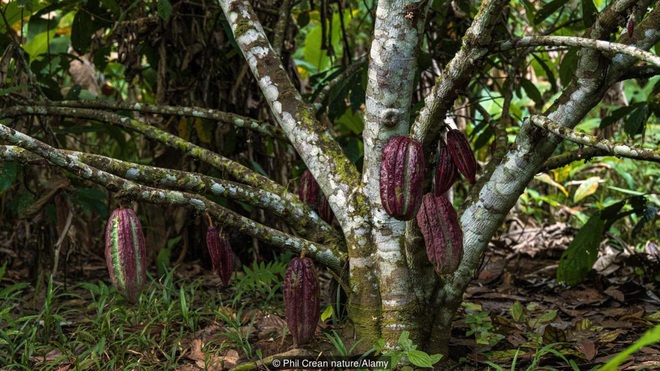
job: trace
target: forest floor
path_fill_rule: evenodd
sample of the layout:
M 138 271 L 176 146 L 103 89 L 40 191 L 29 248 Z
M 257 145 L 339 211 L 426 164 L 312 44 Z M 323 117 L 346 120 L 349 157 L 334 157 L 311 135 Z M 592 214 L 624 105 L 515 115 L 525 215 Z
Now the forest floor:
M 0 289 L 0 369 L 47 369 L 60 371 L 82 369 L 165 369 L 188 370 L 253 369 L 254 361 L 276 355 L 314 356 L 324 352 L 337 354 L 351 350 L 337 335 L 343 328 L 335 316 L 326 320 L 313 341 L 302 349 L 292 349 L 291 337 L 287 333 L 279 287 L 284 264 L 261 265 L 236 275 L 230 288 L 222 288 L 219 278 L 197 261 L 164 272 L 161 278 L 152 282 L 137 304 L 130 306 L 110 288 L 103 257 L 90 253 L 75 269 L 69 268 L 66 281 L 57 278 L 37 289 L 27 283 L 30 266 L 5 249 L 10 259 Z M 647 254 L 637 254 L 605 249 L 594 269 L 583 283 L 573 287 L 558 284 L 555 279 L 557 263 L 572 234 L 564 225 L 558 224 L 550 227 L 518 229 L 512 228 L 488 249 L 478 277 L 465 293 L 464 302 L 454 322 L 449 354 L 438 368 L 459 370 L 512 369 L 592 369 L 610 359 L 640 338 L 644 332 L 660 322 L 659 274 L 660 256 L 655 245 L 647 245 Z M 660 369 L 660 343 L 633 353 L 619 369 Z

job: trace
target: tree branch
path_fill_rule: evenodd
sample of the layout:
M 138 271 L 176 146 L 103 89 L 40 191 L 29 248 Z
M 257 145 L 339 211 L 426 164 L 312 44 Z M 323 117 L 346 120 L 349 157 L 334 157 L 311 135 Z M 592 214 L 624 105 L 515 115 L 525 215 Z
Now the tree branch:
M 239 128 L 245 128 L 278 139 L 289 141 L 285 133 L 278 127 L 256 120 L 243 116 L 231 113 L 199 107 L 184 107 L 168 106 L 140 103 L 125 103 L 103 100 L 97 100 L 57 101 L 40 102 L 30 103 L 33 105 L 42 105 L 52 107 L 67 107 L 96 109 L 101 108 L 111 110 L 116 110 L 135 111 L 143 113 L 150 113 L 166 115 L 192 117 L 213 120 L 234 125 Z
M 492 41 L 493 30 L 500 20 L 502 9 L 507 6 L 508 0 L 487 0 L 482 2 L 478 13 L 462 40 L 462 46 L 459 51 L 444 69 L 436 81 L 431 93 L 426 97 L 424 106 L 412 127 L 411 134 L 414 139 L 423 141 L 426 154 L 430 154 L 439 132 L 444 125 L 446 115 L 458 95 L 467 85 L 481 60 L 487 53 Z
M 70 155 L 0 123 L 0 138 L 23 148 L 45 159 L 50 163 L 72 172 L 77 176 L 103 186 L 112 192 L 120 192 L 124 195 L 136 200 L 142 200 L 150 203 L 191 207 L 200 212 L 209 212 L 220 223 L 234 228 L 241 232 L 273 245 L 299 252 L 304 249 L 312 257 L 336 271 L 340 271 L 341 261 L 345 259 L 344 254 L 327 246 L 320 245 L 310 241 L 284 233 L 278 230 L 263 225 L 220 206 L 203 197 L 177 191 L 168 191 L 144 186 L 82 163 L 76 156 Z M 12 160 L 20 154 L 14 153 L 6 157 Z
M 580 160 L 584 160 L 586 161 L 599 156 L 607 156 L 609 153 L 600 149 L 590 147 L 584 149 L 580 151 L 570 151 L 557 155 L 550 157 L 544 164 L 540 171 L 543 172 L 547 172 L 550 170 L 559 168 L 567 165 L 575 161 Z
M 228 159 L 218 154 L 157 128 L 128 117 L 113 113 L 89 109 L 75 109 L 63 107 L 35 106 L 15 106 L 0 110 L 0 118 L 4 118 L 31 115 L 48 116 L 63 116 L 90 119 L 117 125 L 137 132 L 159 142 L 181 151 L 192 157 L 207 163 L 219 170 L 228 172 L 236 179 L 244 183 L 280 195 L 284 200 L 300 204 L 300 200 L 289 192 L 286 188 L 268 178 L 257 173 L 234 161 Z
M 501 225 L 506 215 L 530 181 L 550 156 L 561 139 L 530 124 L 522 126 L 515 143 L 490 178 L 480 190 L 479 195 L 463 214 L 460 220 L 464 234 L 464 257 L 459 268 L 454 274 L 444 277 L 446 283 L 437 293 L 436 305 L 447 305 L 454 310 L 458 307 L 464 290 L 473 278 L 479 266 L 480 258 L 490 239 Z M 618 55 L 607 61 L 586 50 L 580 56 L 575 77 L 555 102 L 545 113 L 548 118 L 568 128 L 574 127 L 601 99 L 611 84 L 617 81 L 624 72 L 637 62 L 634 58 L 624 55 Z M 631 41 L 640 48 L 647 50 L 660 40 L 660 7 L 656 6 L 640 24 Z M 630 2 L 614 1 L 607 9 L 600 13 L 590 32 L 590 37 L 597 35 L 603 38 L 617 30 L 617 23 L 612 21 L 612 8 L 620 9 L 624 13 Z M 441 341 L 440 331 L 447 331 L 450 322 L 445 318 L 437 317 L 436 330 Z
M 561 36 L 529 36 L 521 38 L 509 40 L 493 45 L 492 52 L 500 52 L 522 47 L 537 46 L 574 46 L 594 49 L 606 52 L 629 55 L 637 59 L 642 60 L 656 67 L 660 67 L 660 57 L 648 52 L 633 46 L 601 40 L 596 40 L 588 38 Z
M 559 124 L 544 116 L 540 115 L 532 115 L 530 119 L 531 123 L 569 141 L 603 150 L 612 155 L 634 159 L 645 160 L 655 162 L 660 162 L 660 149 L 645 149 L 618 143 L 605 139 L 600 139 L 594 136 L 584 133 L 577 132 Z
M 164 187 L 181 191 L 225 197 L 238 202 L 242 202 L 268 211 L 284 221 L 299 234 L 309 239 L 320 242 L 327 241 L 338 241 L 340 237 L 335 230 L 326 223 L 313 211 L 306 204 L 294 205 L 290 202 L 283 200 L 279 195 L 256 188 L 237 183 L 190 172 L 156 167 L 128 162 L 104 156 L 83 152 L 62 150 L 63 153 L 73 156 L 83 163 L 129 180 L 141 182 L 146 185 L 159 188 Z M 41 164 L 45 161 L 40 157 L 19 147 L 7 146 L 0 145 L 0 158 L 11 156 L 11 159 L 26 164 Z
M 220 4 L 232 30 L 234 37 L 263 93 L 264 97 L 271 109 L 271 113 L 286 133 L 292 144 L 316 179 L 328 200 L 340 224 L 345 231 L 349 228 L 350 220 L 359 208 L 358 194 L 354 190 L 358 189 L 360 180 L 357 169 L 344 154 L 341 148 L 326 129 L 315 118 L 315 112 L 302 98 L 291 82 L 281 64 L 279 57 L 269 43 L 261 25 L 250 4 L 240 0 L 221 0 Z

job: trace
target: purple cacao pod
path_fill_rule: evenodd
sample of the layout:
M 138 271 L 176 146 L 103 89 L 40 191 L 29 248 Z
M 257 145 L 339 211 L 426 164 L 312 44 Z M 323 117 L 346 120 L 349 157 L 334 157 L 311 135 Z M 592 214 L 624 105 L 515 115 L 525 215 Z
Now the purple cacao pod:
M 391 138 L 383 150 L 380 171 L 380 195 L 382 204 L 386 212 L 391 216 L 400 220 L 409 220 L 414 217 L 420 205 L 423 192 L 424 168 L 424 157 L 421 143 L 404 136 L 399 136 Z
M 445 194 L 451 187 L 458 177 L 458 172 L 447 147 L 441 139 L 438 148 L 438 161 L 435 168 L 434 183 L 434 195 L 439 196 Z
M 121 208 L 114 210 L 108 221 L 105 238 L 105 257 L 111 280 L 116 290 L 124 296 L 132 303 L 136 302 L 147 281 L 146 274 L 147 267 L 145 238 L 138 218 L 132 209 Z
M 424 238 L 427 255 L 430 261 L 435 267 L 435 271 L 439 274 L 449 274 L 456 271 L 462 260 L 463 256 L 463 234 L 459 224 L 456 212 L 448 198 L 444 196 L 436 196 L 431 193 L 424 195 L 421 207 L 417 215 L 417 222 Z
M 318 211 L 319 215 L 323 220 L 329 224 L 332 224 L 334 218 L 334 214 L 331 208 L 327 199 L 322 192 L 319 192 L 318 207 Z
M 305 170 L 305 171 L 301 177 L 298 192 L 299 197 L 301 200 L 312 208 L 316 208 L 317 207 L 320 191 L 319 186 L 317 182 L 309 170 Z
M 474 184 L 476 180 L 475 177 L 476 176 L 477 164 L 475 157 L 470 147 L 470 145 L 463 133 L 456 129 L 451 129 L 447 134 L 447 146 L 452 159 L 454 162 L 459 172 L 467 179 L 470 184 Z
M 287 268 L 283 287 L 286 319 L 289 330 L 292 335 L 294 343 L 296 347 L 305 343 L 312 339 L 315 333 L 316 328 L 320 318 L 320 308 L 319 285 L 318 275 L 312 260 L 306 257 L 296 257 L 292 259 Z
M 333 212 L 329 205 L 328 201 L 324 194 L 320 190 L 320 188 L 317 182 L 309 170 L 305 170 L 300 179 L 300 185 L 298 191 L 299 198 L 313 209 L 317 211 L 322 220 L 330 224 L 331 224 L 334 218 Z
M 214 270 L 221 279 L 224 286 L 228 286 L 232 275 L 232 270 L 233 254 L 230 245 L 229 240 L 218 232 L 215 227 L 209 227 L 207 231 L 206 241 L 208 250 L 212 261 L 212 265 Z

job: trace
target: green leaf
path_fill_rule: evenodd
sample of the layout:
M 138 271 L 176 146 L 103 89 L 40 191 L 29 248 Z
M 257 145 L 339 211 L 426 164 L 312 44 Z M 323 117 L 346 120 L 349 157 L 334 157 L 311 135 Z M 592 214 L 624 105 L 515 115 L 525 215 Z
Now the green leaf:
M 414 347 L 412 342 L 409 338 L 409 332 L 407 331 L 403 331 L 400 336 L 400 337 L 398 341 L 398 345 L 404 350 L 412 350 L 416 347 Z
M 412 350 L 407 353 L 407 357 L 410 362 L 414 365 L 419 367 L 430 368 L 434 365 L 433 364 L 431 357 L 425 352 L 418 350 Z
M 525 9 L 526 16 L 529 23 L 533 23 L 533 20 L 536 13 L 536 10 L 530 0 L 522 0 L 523 5 Z
M 524 313 L 523 307 L 521 303 L 519 301 L 515 301 L 512 306 L 510 310 L 512 318 L 514 321 L 519 322 L 523 319 Z
M 532 55 L 538 63 L 545 73 L 548 80 L 551 85 L 551 91 L 555 93 L 558 89 L 557 88 L 557 84 L 556 79 L 554 74 L 550 68 L 544 60 L 535 53 L 532 53 Z
M 601 179 L 600 177 L 590 177 L 581 184 L 575 191 L 573 200 L 576 204 L 583 199 L 595 193 L 599 187 L 599 183 Z
M 643 104 L 637 107 L 624 121 L 624 130 L 628 135 L 633 136 L 638 134 L 642 134 L 644 126 L 647 120 L 648 116 L 648 104 Z
M 89 188 L 87 189 L 76 189 L 74 196 L 72 199 L 73 203 L 81 207 L 83 211 L 98 215 L 106 219 L 108 215 L 107 202 L 107 193 L 97 188 Z
M 299 28 L 303 28 L 307 26 L 309 24 L 310 20 L 309 12 L 308 11 L 304 11 L 299 14 L 296 20 L 297 24 L 298 24 Z
M 561 282 L 565 282 L 570 285 L 574 285 L 582 281 L 587 274 L 592 268 L 598 256 L 598 250 L 605 228 L 605 222 L 598 213 L 590 218 L 588 222 L 581 228 L 569 246 L 564 252 L 561 257 L 557 272 L 557 280 Z
M 341 126 L 340 130 L 343 132 L 349 131 L 355 134 L 361 134 L 364 128 L 364 123 L 362 117 L 362 115 L 354 113 L 353 110 L 347 109 L 342 116 L 335 120 L 336 124 Z
M 173 9 L 172 6 L 168 0 L 158 0 L 157 6 L 157 10 L 158 14 L 164 21 L 168 20 L 171 14 Z
M 551 15 L 555 13 L 563 6 L 569 1 L 567 0 L 554 0 L 542 7 L 536 14 L 534 18 L 534 24 L 537 25 L 543 21 Z
M 328 305 L 322 313 L 320 319 L 321 317 L 321 322 L 323 322 L 327 320 L 329 318 L 331 318 L 334 312 L 333 307 L 332 305 Z
M 615 357 L 606 363 L 599 371 L 616 371 L 619 365 L 625 361 L 628 357 L 630 355 L 634 353 L 643 347 L 644 347 L 660 342 L 660 325 L 658 325 L 652 329 L 648 331 L 638 340 L 633 344 L 620 353 Z
M 121 14 L 121 9 L 118 3 L 114 0 L 101 0 L 101 4 L 111 11 L 112 12 L 114 16 L 119 17 Z
M 600 124 L 600 129 L 605 128 L 615 123 L 625 117 L 637 107 L 640 103 L 636 103 L 629 106 L 619 108 L 611 112 L 611 114 L 603 119 Z
M 95 30 L 91 14 L 85 9 L 80 9 L 75 16 L 71 27 L 71 43 L 73 48 L 80 54 L 84 54 L 91 44 L 91 37 Z
M 537 87 L 529 80 L 524 78 L 520 80 L 521 87 L 525 90 L 528 97 L 532 99 L 535 103 L 537 109 L 542 109 L 544 102 L 541 94 Z
M 195 118 L 194 120 L 196 133 L 201 142 L 208 144 L 212 142 L 213 138 L 213 130 L 215 126 L 213 122 L 199 118 Z
M 583 18 L 584 26 L 589 27 L 593 24 L 597 16 L 598 12 L 592 0 L 581 0 L 582 6 Z
M 577 54 L 578 48 L 574 47 L 571 47 L 564 56 L 560 64 L 559 73 L 561 84 L 564 86 L 568 86 L 573 77 L 573 73 L 577 66 Z
M 540 174 L 535 176 L 534 179 L 541 182 L 549 185 L 554 187 L 558 189 L 566 196 L 568 196 L 568 192 L 564 186 L 558 183 L 547 173 L 542 173 Z
M 171 261 L 171 248 L 165 248 L 160 250 L 156 258 L 157 269 L 159 277 L 164 277 L 167 273 L 167 269 L 170 265 Z
M 10 161 L 5 161 L 0 169 L 0 194 L 2 194 L 8 190 L 16 179 L 18 172 L 18 164 L 14 162 Z

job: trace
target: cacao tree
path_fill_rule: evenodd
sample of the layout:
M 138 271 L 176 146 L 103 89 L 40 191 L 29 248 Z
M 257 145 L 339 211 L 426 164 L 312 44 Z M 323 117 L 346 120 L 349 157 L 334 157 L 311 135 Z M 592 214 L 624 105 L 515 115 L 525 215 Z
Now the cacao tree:
M 619 0 L 603 3 L 563 1 L 548 2 L 489 0 L 477 4 L 466 1 L 382 0 L 368 7 L 373 29 L 366 54 L 367 62 L 350 53 L 351 39 L 328 40 L 328 24 L 342 25 L 352 3 L 342 0 L 317 10 L 313 2 L 257 2 L 222 0 L 199 13 L 205 27 L 190 28 L 204 42 L 185 44 L 185 12 L 199 11 L 186 2 L 161 1 L 135 6 L 123 1 L 40 4 L 32 1 L 30 9 L 11 3 L 3 9 L 2 103 L 0 133 L 0 156 L 6 161 L 55 166 L 130 200 L 206 212 L 226 230 L 234 229 L 271 245 L 300 252 L 344 278 L 348 297 L 348 312 L 358 337 L 368 346 L 380 338 L 393 346 L 403 330 L 428 351 L 446 354 L 452 321 L 465 290 L 479 268 L 482 253 L 529 182 L 544 167 L 557 167 L 574 160 L 576 156 L 550 157 L 565 139 L 586 146 L 581 158 L 609 154 L 658 162 L 658 150 L 646 149 L 637 143 L 619 144 L 572 131 L 619 81 L 634 78 L 648 78 L 660 72 L 660 57 L 648 51 L 660 42 L 660 2 Z M 424 238 L 416 219 L 400 220 L 386 213 L 381 196 L 382 152 L 391 138 L 403 136 L 421 143 L 426 168 L 421 194 L 431 193 L 439 140 L 447 143 L 457 169 L 446 172 L 453 180 L 459 170 L 472 184 L 463 205 L 457 205 L 462 241 L 462 257 L 456 269 L 438 269 L 428 260 Z M 310 98 L 301 94 L 306 88 L 291 67 L 291 50 L 284 47 L 314 11 L 321 13 L 323 59 L 338 52 L 333 44 L 343 45 L 341 74 L 327 77 L 339 84 L 364 75 L 366 82 L 359 111 L 362 158 L 359 165 L 339 140 L 322 103 L 331 86 Z M 336 218 L 320 217 L 286 177 L 292 170 L 264 169 L 252 158 L 229 158 L 218 148 L 210 148 L 209 122 L 232 126 L 221 135 L 247 128 L 285 157 L 295 152 L 312 175 Z M 103 130 L 130 147 L 125 138 L 148 141 L 202 163 L 214 170 L 213 176 L 169 166 L 163 159 L 123 161 L 120 150 L 113 156 L 73 150 L 74 144 L 60 136 L 64 117 L 71 125 Z M 447 124 L 463 104 L 484 119 L 493 153 L 482 156 L 480 169 L 463 134 Z M 86 81 L 71 69 L 90 65 L 89 51 L 96 65 L 117 66 L 128 87 L 111 87 Z M 487 70 L 504 71 L 504 81 L 496 83 L 504 102 L 495 116 L 479 105 L 477 91 L 488 83 Z M 49 14 L 56 11 L 74 14 L 69 39 L 71 45 L 54 52 Z M 552 86 L 553 100 L 542 96 L 526 75 L 533 60 Z M 220 197 L 262 210 L 283 223 L 270 223 L 253 213 L 247 216 L 216 200 Z M 520 117 L 510 112 L 512 96 L 523 89 L 535 104 Z M 238 105 L 253 100 L 264 103 L 259 109 L 245 104 L 245 112 L 228 112 L 212 102 L 222 96 Z M 535 52 L 551 46 L 557 48 L 563 65 L 557 73 Z M 133 87 L 152 81 L 153 100 L 143 102 Z M 421 218 L 439 224 L 455 219 L 443 197 L 440 218 Z M 117 51 L 117 65 L 94 59 L 93 54 L 111 51 Z M 248 76 L 259 92 L 230 88 Z M 43 34 L 44 51 L 40 51 L 28 32 Z M 234 81 L 212 81 L 223 68 Z M 177 85 L 182 75 L 195 76 L 190 86 Z M 443 226 L 454 241 L 459 226 Z M 58 82 L 73 81 L 68 92 L 60 91 Z M 159 121 L 153 117 L 177 118 L 177 130 L 165 119 Z M 579 36 L 554 36 L 571 28 Z M 516 128 L 514 142 L 508 142 L 509 128 Z M 277 10 L 257 13 L 257 5 Z M 28 29 L 20 20 L 31 15 Z M 338 12 L 326 19 L 330 6 Z M 151 76 L 140 69 L 147 62 Z M 93 141 L 103 141 L 100 130 Z M 194 126 L 198 142 L 190 135 Z

